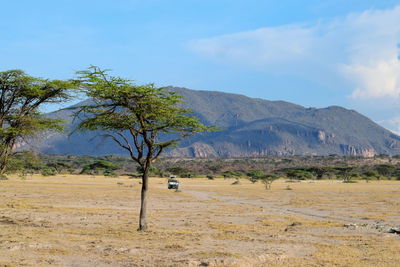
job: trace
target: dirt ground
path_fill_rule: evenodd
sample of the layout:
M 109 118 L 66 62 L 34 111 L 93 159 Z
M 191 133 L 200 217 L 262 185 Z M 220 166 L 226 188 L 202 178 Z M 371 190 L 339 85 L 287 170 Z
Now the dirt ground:
M 233 180 L 181 179 L 181 191 L 167 190 L 166 178 L 152 178 L 148 212 L 150 231 L 136 232 L 139 208 L 140 183 L 138 179 L 73 176 L 42 177 L 34 176 L 24 180 L 14 177 L 0 183 L 0 266 L 203 266 L 400 266 L 400 235 L 387 232 L 400 225 L 400 181 L 378 181 L 367 183 L 363 181 L 352 184 L 345 184 L 335 181 L 322 181 L 295 183 L 288 183 L 282 180 L 274 182 L 270 191 L 266 191 L 261 183 L 252 184 L 243 178 L 238 185 L 232 185 Z

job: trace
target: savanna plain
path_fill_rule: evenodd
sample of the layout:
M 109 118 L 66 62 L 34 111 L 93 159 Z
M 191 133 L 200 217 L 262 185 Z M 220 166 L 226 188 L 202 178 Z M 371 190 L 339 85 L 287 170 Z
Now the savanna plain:
M 149 231 L 137 232 L 137 226 L 140 198 L 140 180 L 126 177 L 113 178 L 100 176 L 70 175 L 59 175 L 51 177 L 35 175 L 21 179 L 15 175 L 0 183 L 0 266 L 207 266 L 400 266 L 400 236 L 387 230 L 400 224 L 400 181 L 360 181 L 348 184 L 332 180 L 292 182 L 277 180 L 272 185 L 271 190 L 265 190 L 264 185 L 243 179 L 234 185 L 232 179 L 221 179 L 191 178 L 181 179 L 180 190 L 167 190 L 167 178 L 151 178 L 148 213 Z

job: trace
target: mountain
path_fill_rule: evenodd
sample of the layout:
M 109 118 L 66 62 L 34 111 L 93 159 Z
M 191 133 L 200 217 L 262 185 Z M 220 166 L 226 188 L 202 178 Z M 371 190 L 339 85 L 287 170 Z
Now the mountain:
M 167 152 L 170 156 L 179 157 L 234 157 L 276 155 L 326 155 L 333 154 L 351 156 L 372 156 L 378 154 L 385 154 L 392 155 L 400 153 L 400 137 L 378 125 L 366 117 L 353 110 L 348 110 L 338 106 L 333 106 L 321 109 L 304 107 L 283 101 L 273 101 L 251 98 L 241 95 L 220 92 L 188 90 L 184 88 L 171 87 L 167 89 L 175 91 L 185 99 L 183 106 L 191 109 L 194 115 L 200 118 L 203 123 L 220 127 L 221 131 L 195 135 L 183 141 L 178 147 Z M 70 136 L 56 133 L 48 134 L 31 145 L 41 152 L 53 154 L 83 154 L 92 155 L 125 154 L 123 150 L 119 149 L 111 140 L 103 140 L 96 137 L 96 133 L 74 133 Z M 61 110 L 46 115 L 53 118 L 60 118 L 67 121 L 67 125 L 73 128 L 77 123 L 72 120 L 72 110 Z M 84 101 L 76 105 L 83 105 Z

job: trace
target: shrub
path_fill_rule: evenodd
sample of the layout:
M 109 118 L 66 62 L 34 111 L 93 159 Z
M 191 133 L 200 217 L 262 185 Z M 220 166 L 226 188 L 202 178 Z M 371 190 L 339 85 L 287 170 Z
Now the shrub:
M 224 178 L 228 178 L 241 177 L 242 175 L 242 173 L 238 171 L 226 171 L 222 173 L 222 174 Z
M 375 179 L 379 177 L 379 173 L 375 170 L 365 170 L 363 173 L 363 174 L 367 179 L 371 179 L 375 178 Z
M 307 171 L 299 169 L 291 169 L 286 172 L 286 176 L 291 179 L 295 179 L 302 180 L 309 179 L 313 177 L 311 173 Z
M 88 174 L 93 175 L 98 174 L 102 172 L 107 172 L 105 171 L 111 172 L 121 168 L 121 166 L 114 164 L 111 162 L 103 160 L 99 160 L 95 162 L 90 164 L 85 165 L 80 173 L 81 174 Z
M 109 170 L 105 170 L 103 173 L 104 176 L 113 177 L 118 177 L 118 175 L 114 172 Z
M 56 169 L 52 168 L 45 168 L 41 170 L 41 175 L 46 176 L 52 176 L 57 174 L 57 173 Z
M 180 175 L 191 172 L 187 169 L 182 167 L 170 167 L 166 169 L 168 172 L 174 175 L 182 176 Z
M 260 177 L 264 176 L 265 174 L 263 170 L 251 170 L 249 171 L 248 171 L 246 175 L 250 177 L 258 179 Z
M 277 175 L 273 174 L 267 174 L 259 178 L 265 186 L 266 191 L 271 189 L 272 182 L 279 178 Z
M 254 184 L 255 183 L 259 180 L 258 179 L 257 177 L 249 177 L 248 180 Z
M 196 177 L 196 174 L 191 172 L 186 172 L 188 173 L 184 173 L 180 174 L 180 177 L 183 178 L 192 178 Z
M 238 179 L 235 181 L 230 185 L 236 185 L 240 184 L 240 182 Z
M 246 175 L 248 176 L 248 180 L 254 184 L 255 183 L 264 176 L 265 176 L 265 174 L 263 170 L 251 170 L 249 171 L 248 171 Z

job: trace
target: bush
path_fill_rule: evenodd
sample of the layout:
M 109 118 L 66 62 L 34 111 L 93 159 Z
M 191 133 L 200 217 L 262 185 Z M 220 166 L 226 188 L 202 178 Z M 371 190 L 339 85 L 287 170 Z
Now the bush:
M 182 174 L 183 174 L 191 172 L 187 169 L 182 167 L 170 167 L 166 169 L 168 172 L 174 175 L 181 176 L 182 178 Z
M 121 166 L 114 164 L 111 162 L 103 160 L 99 160 L 95 162 L 90 164 L 85 165 L 80 173 L 81 174 L 88 174 L 93 175 L 106 172 L 111 172 L 121 168 Z
M 265 175 L 264 171 L 262 170 L 251 170 L 249 171 L 248 171 L 246 175 L 252 178 L 258 179 L 259 178 Z
M 45 168 L 41 170 L 41 175 L 46 176 L 52 176 L 57 174 L 57 173 L 56 169 L 52 168 Z
M 309 172 L 304 170 L 298 169 L 291 169 L 286 172 L 286 176 L 291 179 L 295 179 L 302 180 L 309 179 L 313 177 L 312 173 Z
M 365 170 L 363 173 L 363 174 L 366 178 L 366 179 L 370 180 L 368 179 L 377 179 L 379 177 L 379 173 L 375 170 Z
M 253 184 L 257 182 L 259 178 L 255 177 L 249 177 L 248 180 L 253 183 Z
M 223 177 L 226 178 L 241 177 L 242 175 L 242 173 L 238 171 L 226 171 L 222 173 Z
M 237 180 L 235 181 L 230 185 L 237 185 L 241 183 L 239 182 L 241 181 Z
M 165 177 L 165 173 L 161 170 L 157 168 L 154 166 L 150 166 L 149 173 L 150 176 L 154 176 Z M 138 173 L 143 174 L 144 170 L 143 171 L 143 167 L 139 166 L 138 165 L 136 169 Z
M 212 175 L 207 175 L 206 178 L 210 180 L 214 180 L 214 176 Z
M 191 172 L 186 172 L 188 173 L 184 173 L 180 174 L 180 177 L 183 178 L 192 178 L 196 177 L 196 174 Z
M 118 175 L 114 172 L 109 170 L 105 170 L 103 173 L 104 176 L 113 177 L 118 177 Z
M 273 174 L 265 174 L 264 176 L 260 177 L 260 179 L 265 186 L 266 191 L 271 189 L 272 182 L 278 179 L 279 177 L 277 175 Z

